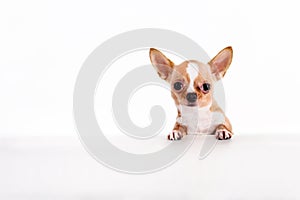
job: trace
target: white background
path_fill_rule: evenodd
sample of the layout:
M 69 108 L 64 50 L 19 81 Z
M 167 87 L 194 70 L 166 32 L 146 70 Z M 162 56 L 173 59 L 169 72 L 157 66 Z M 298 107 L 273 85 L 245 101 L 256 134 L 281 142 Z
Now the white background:
M 299 57 L 300 35 L 299 23 L 300 15 L 298 1 L 241 1 L 233 0 L 223 1 L 219 0 L 201 1 L 132 1 L 18 1 L 12 0 L 0 2 L 0 136 L 67 136 L 76 134 L 73 122 L 72 109 L 72 96 L 75 80 L 82 64 L 88 55 L 102 42 L 119 33 L 139 28 L 161 28 L 173 30 L 188 36 L 202 46 L 211 57 L 223 48 L 229 45 L 233 46 L 234 52 L 234 57 L 232 65 L 223 81 L 225 88 L 227 100 L 227 113 L 233 124 L 234 130 L 237 134 L 261 133 L 274 134 L 298 133 L 298 114 L 300 110 L 298 90 L 300 86 L 299 73 Z M 144 64 L 149 64 L 147 55 Z
M 0 1 L 0 191 L 0 199 L 156 199 L 160 197 L 164 199 L 300 199 L 298 190 L 300 162 L 296 162 L 300 152 L 299 146 L 298 114 L 300 110 L 298 91 L 300 87 L 298 46 L 300 46 L 299 9 L 299 1 L 262 1 L 257 0 L 245 1 L 232 0 L 182 1 L 82 1 L 30 1 Z M 183 158 L 170 167 L 157 173 L 139 176 L 117 173 L 99 164 L 85 151 L 78 139 L 73 121 L 72 104 L 72 96 L 76 77 L 85 59 L 99 45 L 114 35 L 138 28 L 161 28 L 173 30 L 183 34 L 197 42 L 212 57 L 220 50 L 229 45 L 233 46 L 234 56 L 232 65 L 223 81 L 226 93 L 227 113 L 234 127 L 235 134 L 240 134 L 232 140 L 219 143 L 209 157 L 204 160 L 197 160 L 203 141 L 199 138 Z M 161 103 L 168 112 L 169 120 L 174 120 L 174 109 L 172 100 L 167 92 L 157 88 L 145 88 L 133 97 L 129 109 L 130 117 L 142 127 L 150 122 L 147 113 L 152 104 Z M 121 75 L 131 68 L 143 64 L 150 64 L 147 52 L 140 52 L 134 56 L 125 58 L 112 67 L 103 81 L 107 81 L 105 87 L 100 87 L 108 96 Z M 127 136 L 117 137 L 113 142 L 123 149 L 131 152 L 146 153 L 167 145 L 168 141 L 160 134 L 156 141 L 151 140 L 140 142 L 124 140 Z M 95 106 L 99 121 L 102 110 L 110 98 L 97 92 Z M 116 129 L 112 119 L 107 117 L 104 124 L 108 130 Z M 161 100 L 148 100 L 153 96 L 160 94 Z M 170 59 L 176 60 L 171 54 Z

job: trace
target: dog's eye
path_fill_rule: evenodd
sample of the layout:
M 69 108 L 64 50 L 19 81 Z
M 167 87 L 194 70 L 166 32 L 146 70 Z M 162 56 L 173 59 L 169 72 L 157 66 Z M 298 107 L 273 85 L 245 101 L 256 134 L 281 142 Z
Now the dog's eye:
M 204 93 L 208 93 L 210 89 L 210 84 L 208 83 L 204 83 L 201 87 L 201 91 Z
M 174 89 L 178 91 L 179 91 L 183 88 L 183 84 L 180 82 L 175 82 L 174 85 Z

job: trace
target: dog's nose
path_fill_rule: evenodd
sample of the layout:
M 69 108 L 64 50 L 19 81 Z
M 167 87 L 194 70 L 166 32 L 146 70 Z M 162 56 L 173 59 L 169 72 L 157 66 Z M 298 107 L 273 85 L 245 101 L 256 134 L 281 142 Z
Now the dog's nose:
M 193 103 L 197 100 L 197 94 L 193 92 L 192 93 L 188 93 L 186 97 L 188 101 L 188 102 Z

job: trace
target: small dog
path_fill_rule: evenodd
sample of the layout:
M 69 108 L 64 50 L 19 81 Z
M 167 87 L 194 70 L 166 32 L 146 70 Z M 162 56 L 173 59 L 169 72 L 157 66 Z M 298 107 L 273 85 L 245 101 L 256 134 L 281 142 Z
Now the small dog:
M 182 64 L 176 65 L 157 49 L 151 48 L 149 53 L 151 62 L 160 77 L 161 78 L 169 83 L 171 88 L 171 95 L 175 102 L 178 112 L 178 114 L 176 122 L 172 132 L 168 136 L 168 140 L 179 140 L 186 135 L 193 132 L 215 134 L 217 139 L 222 140 L 226 140 L 232 138 L 232 127 L 228 119 L 213 97 L 214 85 L 216 82 L 224 76 L 232 61 L 233 52 L 231 47 L 226 47 L 221 51 L 210 61 L 206 64 L 193 60 L 184 61 Z

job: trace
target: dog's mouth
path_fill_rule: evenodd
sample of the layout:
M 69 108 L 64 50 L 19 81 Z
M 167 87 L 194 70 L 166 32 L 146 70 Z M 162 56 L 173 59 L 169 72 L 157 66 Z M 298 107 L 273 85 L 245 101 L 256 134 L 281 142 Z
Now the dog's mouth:
M 196 101 L 195 103 L 188 103 L 187 106 L 192 107 L 197 106 L 197 105 Z

